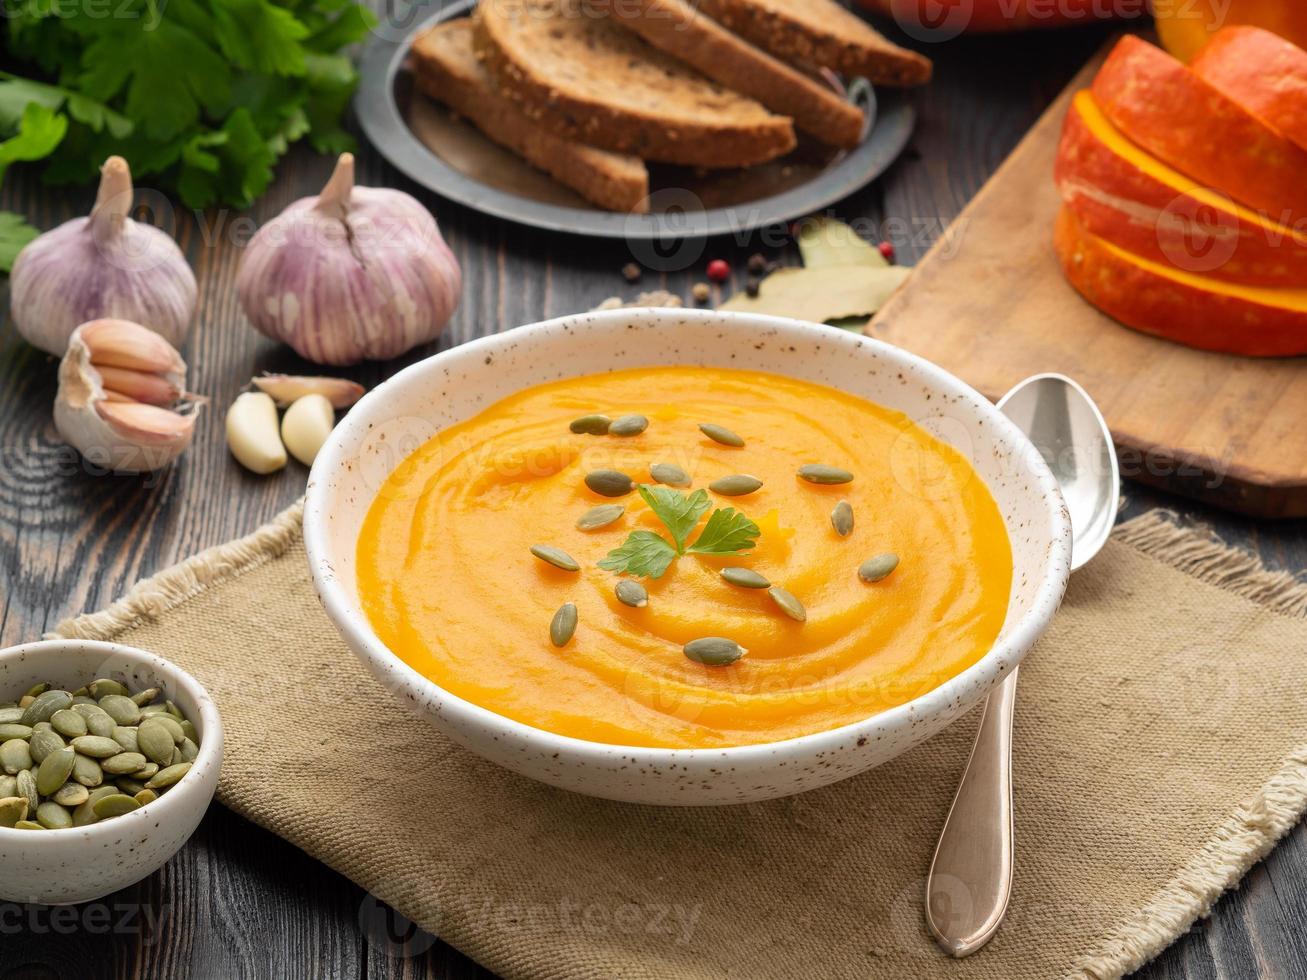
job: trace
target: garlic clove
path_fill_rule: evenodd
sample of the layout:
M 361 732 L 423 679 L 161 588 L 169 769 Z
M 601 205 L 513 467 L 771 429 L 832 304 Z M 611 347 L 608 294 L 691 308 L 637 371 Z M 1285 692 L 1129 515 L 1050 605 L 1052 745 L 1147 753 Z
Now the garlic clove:
M 195 418 L 153 405 L 136 402 L 121 402 L 102 400 L 95 403 L 96 412 L 121 436 L 147 446 L 169 446 L 189 443 L 193 433 Z
M 308 394 L 296 400 L 286 411 L 282 421 L 281 434 L 284 445 L 294 457 L 306 466 L 312 466 L 314 459 L 329 436 L 335 424 L 335 412 L 329 400 L 321 394 Z
M 197 304 L 197 283 L 185 257 L 170 234 L 150 224 L 130 218 L 134 195 L 129 167 L 122 157 L 113 156 L 105 161 L 94 208 L 90 215 L 67 221 L 27 244 L 16 257 L 10 275 L 10 314 L 20 335 L 35 346 L 59 357 L 65 353 L 73 331 L 86 321 L 104 317 L 140 322 L 178 347 L 185 341 Z
M 78 327 L 83 342 L 89 351 L 91 362 L 98 366 L 116 367 L 152 373 L 184 373 L 185 365 L 177 351 L 162 337 L 131 321 L 119 319 L 97 319 Z
M 305 395 L 316 394 L 324 396 L 335 409 L 350 408 L 365 392 L 365 387 L 347 379 L 322 376 L 295 376 L 265 373 L 261 376 L 252 378 L 250 383 L 273 398 L 279 408 L 284 408 Z
M 122 395 L 126 400 L 160 406 L 172 406 L 183 396 L 181 390 L 166 377 L 154 373 L 96 364 L 106 394 Z
M 179 355 L 156 334 L 141 325 L 125 321 L 92 321 L 77 328 L 72 334 L 59 369 L 59 387 L 54 406 L 54 423 L 61 437 L 93 465 L 121 472 L 144 472 L 158 470 L 173 461 L 192 441 L 199 402 L 183 394 L 186 368 Z M 167 366 L 158 374 L 132 368 L 96 365 L 93 361 L 92 346 L 99 355 L 132 363 Z
M 246 468 L 258 474 L 268 474 L 283 468 L 287 462 L 286 450 L 279 433 L 276 405 L 270 396 L 261 392 L 245 392 L 238 396 L 229 409 L 226 418 L 226 434 L 229 447 L 234 457 Z

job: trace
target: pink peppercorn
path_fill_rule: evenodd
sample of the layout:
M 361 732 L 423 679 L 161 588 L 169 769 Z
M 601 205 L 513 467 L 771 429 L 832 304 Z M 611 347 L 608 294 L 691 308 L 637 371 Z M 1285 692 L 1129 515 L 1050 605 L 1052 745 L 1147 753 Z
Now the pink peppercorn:
M 893 245 L 890 241 L 886 240 L 880 242 L 878 246 L 879 252 L 887 261 L 893 263 L 895 256 L 895 250 Z
M 728 262 L 722 259 L 714 259 L 707 264 L 706 271 L 706 275 L 711 281 L 719 283 L 725 282 L 730 276 L 731 272 L 731 268 Z

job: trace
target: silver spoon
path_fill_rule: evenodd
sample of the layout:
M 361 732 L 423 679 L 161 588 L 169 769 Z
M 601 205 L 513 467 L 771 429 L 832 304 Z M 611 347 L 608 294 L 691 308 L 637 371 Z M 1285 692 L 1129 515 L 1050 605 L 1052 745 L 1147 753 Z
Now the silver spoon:
M 1011 764 L 1012 728 L 1018 670 L 1014 670 L 986 700 L 973 749 L 937 845 L 926 887 L 926 920 L 937 941 L 952 956 L 963 958 L 984 946 L 997 931 L 1006 913 L 1013 877 L 1013 824 Z M 1038 374 L 1017 384 L 997 405 L 1027 436 L 1048 464 L 1061 489 L 1074 527 L 1071 570 L 1082 567 L 1103 547 L 1116 518 L 1119 499 L 1119 471 L 1108 428 L 1094 402 L 1077 383 L 1059 374 Z

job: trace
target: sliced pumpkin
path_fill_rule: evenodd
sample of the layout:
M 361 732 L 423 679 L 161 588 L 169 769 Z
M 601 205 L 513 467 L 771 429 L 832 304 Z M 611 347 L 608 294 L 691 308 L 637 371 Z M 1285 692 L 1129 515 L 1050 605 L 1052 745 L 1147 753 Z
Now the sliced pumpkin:
M 1280 289 L 1238 285 L 1184 272 L 1130 253 L 1090 233 L 1069 208 L 1061 208 L 1055 227 L 1054 247 L 1069 283 L 1093 305 L 1127 326 L 1197 348 L 1253 356 L 1289 356 L 1307 353 L 1307 289 Z
M 1307 285 L 1307 233 L 1275 222 L 1184 175 L 1132 143 L 1108 119 L 1088 90 L 1076 94 L 1065 121 L 1053 174 L 1063 199 L 1088 231 L 1138 255 L 1189 271 L 1236 283 L 1280 287 Z
M 1248 109 L 1303 149 L 1307 149 L 1307 51 L 1269 31 L 1254 27 L 1226 27 L 1218 32 L 1192 63 L 1192 70 L 1200 77 Z
M 1252 208 L 1260 209 L 1282 224 L 1307 217 L 1307 153 L 1161 49 L 1131 34 L 1119 40 L 1091 85 L 1094 97 L 1112 123 L 1128 138 L 1174 168 Z

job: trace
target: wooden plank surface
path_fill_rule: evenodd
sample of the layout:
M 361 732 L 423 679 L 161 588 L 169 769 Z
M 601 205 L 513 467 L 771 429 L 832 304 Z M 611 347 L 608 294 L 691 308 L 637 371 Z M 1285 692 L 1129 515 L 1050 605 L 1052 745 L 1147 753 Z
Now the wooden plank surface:
M 19 342 L 7 320 L 0 328 L 0 646 L 31 640 L 65 616 L 106 605 L 138 579 L 205 547 L 247 532 L 298 497 L 306 475 L 298 466 L 270 479 L 255 478 L 232 464 L 221 438 L 221 410 L 253 371 L 311 369 L 242 324 L 231 293 L 235 266 L 251 228 L 242 219 L 263 223 L 293 199 L 317 191 L 331 163 L 297 152 L 280 166 L 277 183 L 249 214 L 180 215 L 179 236 L 201 280 L 201 322 L 186 351 L 198 389 L 215 399 L 182 466 L 155 479 L 94 475 L 58 443 L 48 416 L 55 386 L 54 363 Z M 489 976 L 434 937 L 411 933 L 368 895 L 279 839 L 215 805 L 192 840 L 165 870 L 103 901 L 62 913 L 0 903 L 0 980 L 87 978 L 468 978 Z M 938 79 L 916 97 L 922 120 L 909 152 L 879 183 L 845 200 L 833 212 L 870 235 L 889 233 L 905 263 L 917 260 L 990 175 L 1052 98 L 1107 35 L 1102 29 L 961 40 L 934 49 Z M 463 304 L 443 341 L 410 357 L 533 320 L 589 307 L 614 294 L 634 294 L 618 270 L 639 253 L 625 245 L 530 232 L 454 207 L 414 187 L 366 149 L 360 153 L 360 182 L 402 187 L 432 208 L 465 271 Z M 1298 830 L 1201 924 L 1139 975 L 1150 978 L 1307 978 L 1307 833 Z M 1177 506 L 1259 553 L 1274 567 L 1307 568 L 1307 526 L 1301 523 L 1256 524 L 1130 487 L 1131 515 L 1157 505 Z M 797 262 L 777 232 L 689 245 L 676 267 L 646 274 L 638 288 L 668 288 L 685 297 L 711 256 L 729 259 L 742 286 L 744 261 L 754 250 Z M 92 193 L 50 193 L 26 170 L 7 176 L 0 206 L 20 209 L 44 228 L 86 211 Z M 351 372 L 371 384 L 403 365 L 386 363 Z
M 1092 63 L 1068 86 L 874 320 L 872 333 L 943 365 L 995 400 L 1024 376 L 1053 370 L 1076 378 L 1099 403 L 1121 453 L 1123 474 L 1239 513 L 1275 518 L 1307 515 L 1307 359 L 1247 358 L 1194 350 L 1123 327 L 1082 300 L 1064 278 L 1052 247 L 1051 227 L 1061 201 L 1050 176 L 1064 115 L 1072 94 L 1093 79 Z

